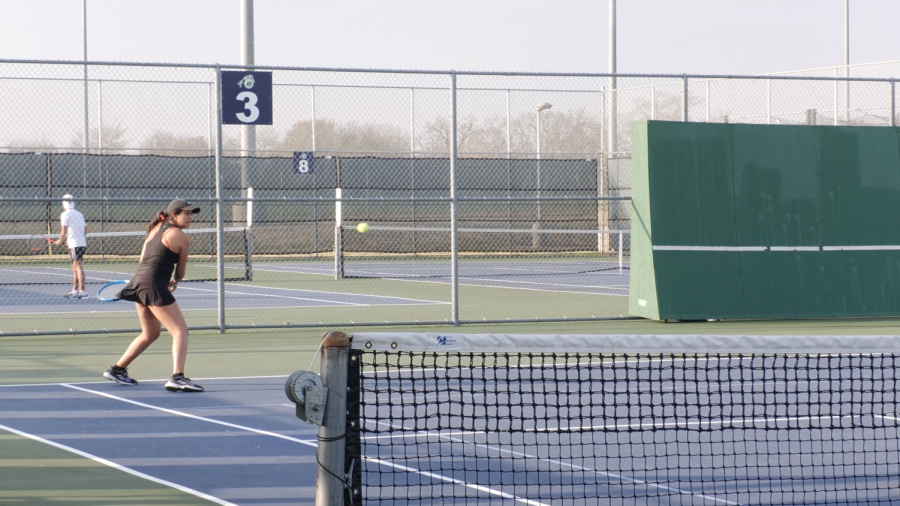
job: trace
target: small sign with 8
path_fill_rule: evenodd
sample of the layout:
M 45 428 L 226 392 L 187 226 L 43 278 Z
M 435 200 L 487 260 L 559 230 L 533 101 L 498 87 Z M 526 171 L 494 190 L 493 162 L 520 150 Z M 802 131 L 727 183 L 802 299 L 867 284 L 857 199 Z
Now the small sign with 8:
M 315 159 L 314 152 L 302 151 L 295 151 L 293 154 L 293 173 L 298 174 L 312 174 L 314 170 L 314 163 Z

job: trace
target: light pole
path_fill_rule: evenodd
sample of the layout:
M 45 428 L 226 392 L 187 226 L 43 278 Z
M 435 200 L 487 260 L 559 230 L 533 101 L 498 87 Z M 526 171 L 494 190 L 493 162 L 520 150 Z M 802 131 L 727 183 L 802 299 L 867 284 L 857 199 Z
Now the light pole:
M 82 195 L 87 196 L 86 192 L 87 184 L 87 158 L 89 151 L 89 120 L 88 97 L 88 67 L 86 62 L 88 58 L 87 31 L 87 0 L 82 0 L 83 56 L 84 65 L 83 72 L 83 94 L 84 110 L 83 161 L 83 182 Z
M 538 199 L 537 206 L 537 214 L 538 228 L 540 228 L 542 220 L 541 199 L 541 173 L 540 169 L 541 147 L 541 112 L 552 108 L 552 104 L 544 102 L 538 105 L 536 109 L 536 157 L 537 195 Z
M 845 74 L 846 78 L 850 76 L 850 48 L 850 25 L 849 19 L 850 13 L 849 0 L 845 0 L 845 14 L 844 18 L 845 24 L 844 56 Z M 845 83 L 845 118 L 847 125 L 850 125 L 850 83 L 848 79 Z

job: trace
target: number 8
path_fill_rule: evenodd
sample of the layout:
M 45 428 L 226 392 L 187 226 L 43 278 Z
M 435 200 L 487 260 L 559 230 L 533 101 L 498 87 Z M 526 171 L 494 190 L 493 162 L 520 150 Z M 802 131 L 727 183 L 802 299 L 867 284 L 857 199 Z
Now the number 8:
M 300 173 L 308 173 L 309 171 L 309 164 L 308 160 L 300 160 L 298 165 L 298 169 Z
M 236 117 L 241 121 L 247 123 L 251 123 L 255 121 L 259 118 L 260 112 L 256 106 L 258 99 L 256 94 L 245 90 L 237 95 L 236 99 L 240 101 L 244 101 L 245 112 L 236 114 Z

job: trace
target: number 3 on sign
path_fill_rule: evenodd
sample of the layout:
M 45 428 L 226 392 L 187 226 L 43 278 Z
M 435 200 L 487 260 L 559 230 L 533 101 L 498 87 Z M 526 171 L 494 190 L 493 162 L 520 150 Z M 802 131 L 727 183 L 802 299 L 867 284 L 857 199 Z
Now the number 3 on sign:
M 249 91 L 245 91 L 238 94 L 236 98 L 239 101 L 243 101 L 245 110 L 241 113 L 236 114 L 236 117 L 241 121 L 247 123 L 251 123 L 255 121 L 259 118 L 260 112 L 256 105 L 258 101 L 258 96 L 254 93 Z

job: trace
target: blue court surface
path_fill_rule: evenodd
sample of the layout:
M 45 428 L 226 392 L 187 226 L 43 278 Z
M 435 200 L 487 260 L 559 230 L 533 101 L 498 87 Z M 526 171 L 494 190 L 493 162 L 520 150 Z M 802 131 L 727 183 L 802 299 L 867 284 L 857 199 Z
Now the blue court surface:
M 143 381 L 136 387 L 121 386 L 111 382 L 4 386 L 0 390 L 0 428 L 45 440 L 95 460 L 103 459 L 128 471 L 150 476 L 166 485 L 198 495 L 204 494 L 217 504 L 261 505 L 314 504 L 316 472 L 316 427 L 296 418 L 294 405 L 285 397 L 284 388 L 285 377 L 197 379 L 207 390 L 198 394 L 174 393 L 163 390 L 163 381 Z
M 458 273 L 459 285 L 471 286 L 621 296 L 628 296 L 630 271 L 627 267 L 620 269 L 612 262 L 532 262 L 478 261 L 466 260 L 459 263 Z M 411 282 L 451 283 L 450 262 L 437 260 L 420 260 L 400 262 L 380 261 L 359 261 L 347 262 L 344 268 L 344 277 L 362 279 L 387 279 Z M 334 276 L 333 262 L 307 262 L 294 264 L 256 264 L 254 271 L 287 274 L 307 274 L 329 276 Z
M 296 288 L 269 287 L 243 283 L 226 282 L 225 293 L 228 308 L 256 308 L 260 309 L 302 307 L 369 306 L 377 306 L 445 304 L 444 302 L 382 295 L 353 294 Z M 72 311 L 101 313 L 122 312 L 134 312 L 134 303 L 124 301 L 104 302 L 96 298 L 97 290 L 103 285 L 88 283 L 86 289 L 89 295 L 87 299 L 70 300 L 64 297 L 70 288 L 66 285 L 0 285 L 0 314 L 22 314 Z M 214 310 L 219 306 L 215 282 L 191 282 L 180 285 L 176 294 L 179 305 L 183 310 Z

